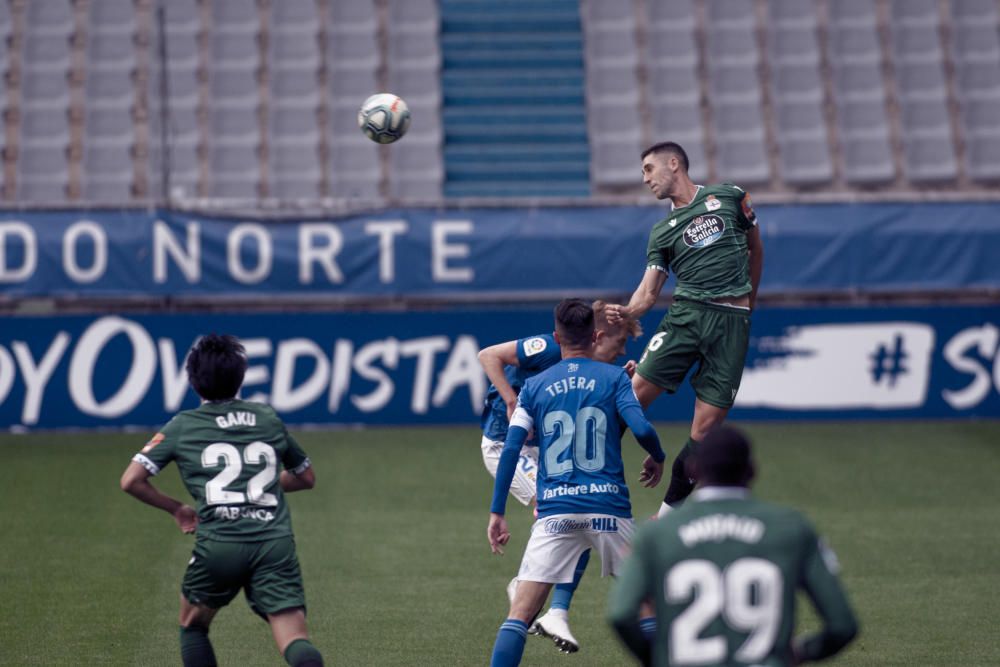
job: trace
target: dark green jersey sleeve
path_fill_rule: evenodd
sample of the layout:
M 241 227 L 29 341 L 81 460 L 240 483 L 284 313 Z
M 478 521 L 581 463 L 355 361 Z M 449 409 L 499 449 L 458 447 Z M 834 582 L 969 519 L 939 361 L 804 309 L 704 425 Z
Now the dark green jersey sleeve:
M 283 455 L 282 461 L 283 467 L 297 475 L 302 473 L 311 466 L 310 460 L 296 439 L 284 427 L 283 432 L 288 446 Z
M 639 608 L 643 601 L 654 596 L 652 589 L 653 585 L 649 560 L 649 552 L 652 546 L 647 525 L 638 531 L 632 545 L 632 552 L 624 563 L 622 572 L 613 585 L 610 597 L 607 619 L 628 649 L 645 665 L 651 664 L 652 648 L 640 629 L 639 620 Z
M 132 460 L 143 465 L 151 475 L 156 475 L 177 456 L 177 445 L 180 439 L 182 428 L 182 420 L 175 417 L 163 427 L 150 439 L 139 453 L 134 456 Z
M 822 631 L 798 638 L 796 642 L 796 652 L 801 658 L 809 660 L 821 660 L 839 651 L 855 637 L 858 631 L 858 623 L 838 578 L 839 565 L 834 554 L 813 531 L 809 531 L 800 585 L 807 592 L 823 623 Z
M 654 226 L 649 236 L 647 247 L 647 269 L 654 269 L 669 274 L 669 267 L 673 257 L 673 252 L 670 245 L 663 242 L 661 228 L 662 222 Z
M 736 224 L 745 231 L 749 230 L 756 225 L 756 214 L 753 207 L 750 195 L 740 187 L 732 184 L 728 184 L 734 191 L 737 207 L 737 212 L 735 218 Z

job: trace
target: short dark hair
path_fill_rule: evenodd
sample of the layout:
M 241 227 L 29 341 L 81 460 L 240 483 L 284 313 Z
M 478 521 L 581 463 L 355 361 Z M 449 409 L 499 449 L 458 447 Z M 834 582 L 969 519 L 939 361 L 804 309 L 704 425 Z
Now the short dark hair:
M 641 155 L 640 159 L 644 159 L 651 154 L 669 153 L 676 156 L 682 165 L 685 172 L 689 171 L 689 160 L 687 155 L 683 148 L 678 143 L 668 141 L 655 144 L 646 149 Z
M 703 485 L 734 486 L 745 486 L 753 476 L 753 468 L 750 439 L 742 431 L 734 427 L 724 425 L 713 428 L 695 448 L 693 455 L 698 482 Z
M 190 351 L 185 366 L 190 384 L 204 400 L 225 400 L 235 397 L 243 382 L 248 363 L 244 346 L 235 336 L 211 333 L 199 339 Z
M 595 323 L 593 309 L 589 303 L 581 299 L 575 298 L 568 298 L 561 301 L 554 309 L 555 326 L 562 342 L 574 346 L 583 346 L 588 345 L 592 342 Z

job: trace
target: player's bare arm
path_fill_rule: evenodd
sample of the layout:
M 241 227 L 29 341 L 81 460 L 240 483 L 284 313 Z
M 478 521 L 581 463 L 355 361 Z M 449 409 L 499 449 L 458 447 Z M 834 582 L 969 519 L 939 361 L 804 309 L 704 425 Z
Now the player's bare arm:
M 132 461 L 123 473 L 120 483 L 122 490 L 148 505 L 164 510 L 172 516 L 183 533 L 193 533 L 197 526 L 197 513 L 193 508 L 161 492 L 149 482 L 150 472 L 140 464 Z
M 752 287 L 752 290 L 749 296 L 749 306 L 752 311 L 755 307 L 757 293 L 762 274 L 764 256 L 763 245 L 758 225 L 754 226 L 747 234 L 749 269 L 749 275 Z
M 478 354 L 478 358 L 484 371 L 497 390 L 507 407 L 507 417 L 510 418 L 517 404 L 517 394 L 507 380 L 504 370 L 505 366 L 518 366 L 517 341 L 508 341 L 482 349 Z
M 607 307 L 607 318 L 610 324 L 616 324 L 622 321 L 627 317 L 638 319 L 647 313 L 655 304 L 667 280 L 667 272 L 658 269 L 648 268 L 645 273 L 642 280 L 626 306 L 612 304 Z
M 310 466 L 300 473 L 297 474 L 289 470 L 282 471 L 280 475 L 280 483 L 282 489 L 285 493 L 312 489 L 315 485 L 315 474 L 313 468 Z

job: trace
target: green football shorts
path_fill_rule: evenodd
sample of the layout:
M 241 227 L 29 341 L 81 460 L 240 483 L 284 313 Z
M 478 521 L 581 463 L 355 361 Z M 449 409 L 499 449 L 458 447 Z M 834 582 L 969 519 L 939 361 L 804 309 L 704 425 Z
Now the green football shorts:
M 726 409 L 732 407 L 740 385 L 749 342 L 750 320 L 748 311 L 727 306 L 676 298 L 651 339 L 638 364 L 637 373 L 645 379 L 670 393 L 674 393 L 693 366 L 699 365 L 690 380 L 698 398 L 711 405 Z
M 270 540 L 255 542 L 230 542 L 198 537 L 182 583 L 182 593 L 189 602 L 218 609 L 228 604 L 243 588 L 251 610 L 266 619 L 266 614 L 299 607 L 305 607 L 304 589 L 293 537 L 287 536 Z

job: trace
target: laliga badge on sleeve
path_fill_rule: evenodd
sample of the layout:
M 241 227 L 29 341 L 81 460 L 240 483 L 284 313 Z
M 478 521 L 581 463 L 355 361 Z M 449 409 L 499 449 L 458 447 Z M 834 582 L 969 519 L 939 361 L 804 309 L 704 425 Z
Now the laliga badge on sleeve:
M 542 352 L 546 349 L 547 343 L 545 339 L 540 337 L 535 337 L 522 342 L 525 357 L 526 356 L 532 356 Z

